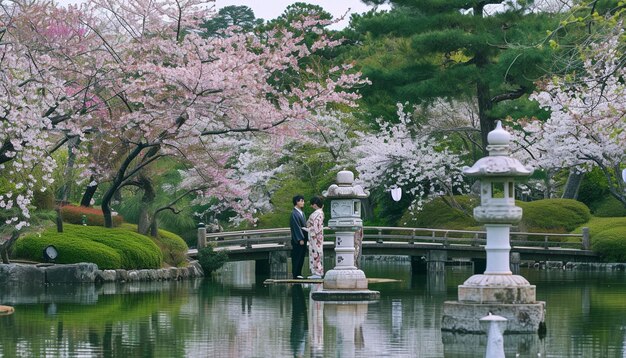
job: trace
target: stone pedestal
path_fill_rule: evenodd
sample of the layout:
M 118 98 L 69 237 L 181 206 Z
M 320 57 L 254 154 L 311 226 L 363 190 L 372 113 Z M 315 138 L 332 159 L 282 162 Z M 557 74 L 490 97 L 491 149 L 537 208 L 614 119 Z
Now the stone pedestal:
M 454 301 L 444 301 L 442 320 L 442 330 L 447 331 L 463 333 L 472 333 L 485 334 L 484 329 L 480 323 L 480 319 L 490 313 L 501 316 L 507 319 L 507 333 L 537 333 L 543 325 L 545 320 L 545 302 L 540 302 L 524 304 L 519 303 L 513 304 L 499 304 L 501 303 L 487 304 L 465 303 Z

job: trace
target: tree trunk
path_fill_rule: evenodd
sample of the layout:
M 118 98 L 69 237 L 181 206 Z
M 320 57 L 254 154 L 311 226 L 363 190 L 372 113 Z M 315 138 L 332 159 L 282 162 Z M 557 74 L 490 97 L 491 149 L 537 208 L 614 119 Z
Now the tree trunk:
M 3 264 L 10 264 L 9 257 L 9 252 L 12 246 L 19 237 L 19 233 L 14 231 L 10 238 L 6 241 L 0 244 L 0 258 Z
M 150 226 L 150 236 L 155 237 L 159 236 L 158 235 L 158 223 L 156 215 L 155 215 L 152 220 L 152 222 Z
M 138 224 L 138 232 L 141 234 L 147 235 L 150 230 L 152 225 L 150 212 L 153 205 L 156 194 L 153 187 L 151 180 L 144 175 L 140 175 L 138 179 L 138 186 L 143 190 L 142 203 L 140 210 Z
M 61 205 L 57 205 L 55 208 L 56 214 L 56 220 L 57 232 L 62 233 L 63 231 L 63 221 L 61 211 Z
M 101 207 L 103 212 L 104 222 L 106 228 L 112 228 L 112 221 L 110 205 L 113 198 L 116 193 L 122 186 L 124 181 L 137 172 L 137 169 L 127 175 L 126 171 L 132 163 L 146 147 L 146 145 L 139 144 L 128 155 L 123 162 L 117 172 L 108 190 L 103 195 Z
M 74 166 L 76 157 L 75 150 L 78 146 L 80 142 L 79 138 L 77 137 L 70 140 L 68 144 L 68 161 L 64 173 L 64 177 L 66 180 L 61 190 L 60 199 L 63 204 L 67 202 L 70 196 L 72 187 L 72 179 L 74 170 Z
M 488 144 L 488 133 L 495 128 L 493 119 L 489 117 L 489 112 L 492 108 L 493 104 L 491 100 L 489 84 L 479 78 L 476 83 L 476 93 L 478 105 L 478 113 L 480 125 L 482 147 L 483 155 L 486 156 L 489 154 L 486 148 Z M 488 64 L 488 60 L 484 54 L 479 52 L 474 57 L 474 61 L 475 65 L 479 71 Z M 474 14 L 474 16 L 482 16 L 482 7 L 480 7 L 480 14 Z
M 96 191 L 97 191 L 98 185 L 94 185 L 92 186 L 88 186 L 85 191 L 81 200 L 80 205 L 80 206 L 89 207 L 91 206 L 91 201 Z M 92 175 L 89 180 L 90 180 L 90 184 L 95 178 Z
M 584 177 L 584 173 L 579 173 L 572 169 L 569 174 L 562 196 L 562 198 L 567 199 L 577 199 L 578 194 L 580 186 Z
M 113 227 L 112 222 L 112 217 L 111 210 L 109 204 L 110 200 L 108 200 L 105 204 L 104 200 L 101 206 L 101 208 L 103 213 L 104 221 L 104 227 L 108 228 L 112 228 Z

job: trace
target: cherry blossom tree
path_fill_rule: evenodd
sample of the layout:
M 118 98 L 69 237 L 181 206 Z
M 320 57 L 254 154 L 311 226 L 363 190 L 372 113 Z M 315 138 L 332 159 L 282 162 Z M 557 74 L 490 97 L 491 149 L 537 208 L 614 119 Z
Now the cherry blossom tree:
M 620 174 L 626 162 L 626 87 L 623 82 L 626 77 L 620 40 L 623 35 L 623 30 L 621 24 L 613 35 L 604 42 L 594 44 L 583 51 L 586 59 L 583 64 L 583 71 L 563 77 L 557 77 L 543 83 L 541 91 L 537 92 L 531 97 L 552 113 L 546 122 L 530 121 L 524 125 L 518 141 L 523 149 L 519 153 L 526 153 L 528 161 L 533 165 L 545 170 L 568 169 L 584 173 L 594 167 L 600 168 L 607 179 L 610 194 L 626 206 L 626 188 Z
M 340 41 L 331 40 L 322 35 L 311 44 L 304 41 L 308 30 L 328 21 L 311 18 L 300 19 L 290 24 L 300 34 L 278 27 L 262 39 L 250 34 L 232 31 L 221 37 L 204 38 L 195 30 L 207 13 L 206 1 L 114 1 L 93 0 L 90 6 L 94 14 L 86 25 L 102 39 L 101 47 L 107 50 L 108 87 L 99 92 L 99 97 L 104 99 L 111 115 L 98 126 L 101 131 L 109 133 L 107 140 L 117 137 L 110 150 L 122 156 L 111 168 L 96 168 L 96 182 L 107 182 L 108 186 L 101 200 L 107 227 L 111 224 L 111 200 L 120 188 L 130 184 L 140 171 L 164 156 L 179 156 L 186 159 L 212 184 L 213 194 L 233 194 L 231 198 L 222 197 L 225 201 L 240 202 L 245 193 L 237 190 L 223 190 L 226 185 L 234 185 L 227 166 L 228 149 L 236 148 L 244 133 L 268 137 L 277 145 L 287 136 L 301 136 L 313 127 L 307 119 L 316 111 L 325 109 L 329 103 L 352 105 L 359 95 L 349 89 L 366 82 L 348 64 L 321 71 L 313 65 L 307 65 L 304 60 L 319 51 L 339 45 Z M 206 153 L 200 157 L 194 153 Z
M 359 144 L 353 149 L 359 159 L 356 166 L 362 180 L 369 186 L 376 186 L 381 185 L 387 190 L 397 187 L 401 187 L 414 197 L 413 208 L 420 210 L 425 201 L 436 196 L 446 195 L 451 198 L 455 194 L 466 192 L 470 190 L 464 182 L 461 170 L 463 166 L 460 156 L 449 150 L 445 144 L 446 136 L 437 139 L 428 130 L 428 126 L 423 127 L 416 123 L 411 114 L 406 113 L 403 105 L 398 104 L 398 124 L 393 124 L 379 119 L 378 124 L 380 129 L 373 133 L 359 133 Z
M 60 9 L 49 3 L 10 1 L 0 4 L 0 113 L 0 170 L 7 181 L 0 196 L 0 207 L 6 220 L 4 224 L 19 230 L 29 222 L 32 197 L 35 190 L 45 191 L 52 182 L 52 172 L 57 164 L 50 155 L 71 138 L 83 138 L 90 126 L 89 121 L 94 104 L 90 94 L 91 84 L 81 85 L 74 80 L 85 75 L 77 74 L 75 62 L 80 60 L 83 43 L 88 42 L 90 34 L 78 21 L 79 12 L 76 8 Z M 35 168 L 41 171 L 41 177 L 36 177 Z

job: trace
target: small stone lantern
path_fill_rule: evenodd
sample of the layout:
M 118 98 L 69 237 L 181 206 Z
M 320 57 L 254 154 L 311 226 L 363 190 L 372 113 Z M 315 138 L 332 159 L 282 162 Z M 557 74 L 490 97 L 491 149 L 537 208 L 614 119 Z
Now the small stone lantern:
M 354 234 L 363 227 L 361 216 L 361 199 L 367 198 L 369 194 L 361 185 L 354 185 L 354 173 L 342 169 L 337 175 L 336 184 L 332 184 L 323 194 L 326 198 L 331 200 L 330 206 L 331 218 L 328 222 L 328 226 L 335 231 L 336 238 L 335 245 L 335 267 L 327 272 L 324 277 L 323 289 L 312 293 L 312 298 L 316 300 L 367 300 L 379 298 L 379 292 L 367 290 L 368 283 L 364 272 L 355 266 L 355 259 Z
M 509 255 L 510 254 L 509 233 L 511 224 L 518 223 L 522 217 L 522 208 L 515 206 L 515 177 L 527 177 L 533 173 L 533 169 L 524 167 L 517 159 L 509 157 L 509 148 L 510 134 L 503 129 L 499 120 L 496 128 L 488 134 L 488 144 L 489 156 L 480 159 L 471 167 L 465 167 L 462 172 L 468 176 L 478 177 L 480 181 L 480 187 L 481 205 L 474 209 L 474 218 L 479 222 L 485 224 L 487 235 L 486 255 L 487 259 L 487 268 L 484 274 L 498 274 L 511 275 Z
M 465 175 L 480 178 L 481 206 L 474 208 L 474 218 L 485 226 L 487 241 L 485 246 L 487 266 L 484 274 L 473 275 L 458 287 L 458 301 L 445 301 L 442 322 L 442 330 L 482 333 L 482 329 L 478 325 L 479 319 L 492 311 L 508 319 L 511 331 L 522 332 L 537 331 L 543 323 L 545 314 L 545 302 L 536 301 L 535 286 L 530 284 L 524 277 L 512 274 L 510 267 L 510 225 L 521 221 L 523 210 L 515 205 L 515 178 L 531 176 L 533 168 L 526 168 L 516 159 L 509 157 L 510 134 L 504 130 L 499 120 L 496 128 L 488 134 L 488 144 L 489 156 L 480 159 L 471 167 L 465 167 L 463 171 Z

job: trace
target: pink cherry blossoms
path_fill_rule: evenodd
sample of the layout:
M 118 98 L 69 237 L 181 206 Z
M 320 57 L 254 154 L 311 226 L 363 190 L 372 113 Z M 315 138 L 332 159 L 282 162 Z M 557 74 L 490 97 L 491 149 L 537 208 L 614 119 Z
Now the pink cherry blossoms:
M 608 181 L 611 194 L 626 205 L 625 187 L 621 177 L 622 168 L 626 160 L 626 89 L 623 80 L 626 76 L 626 71 L 622 63 L 623 55 L 619 49 L 619 42 L 624 30 L 618 30 L 608 41 L 594 45 L 585 52 L 587 59 L 584 63 L 584 71 L 574 76 L 558 77 L 544 84 L 543 89 L 532 96 L 541 106 L 550 110 L 551 116 L 546 122 L 532 121 L 525 125 L 518 141 L 525 148 L 518 153 L 526 153 L 530 164 L 547 170 L 568 168 L 584 172 L 598 166 L 604 173 Z
M 188 165 L 183 185 L 189 190 L 198 189 L 202 197 L 214 197 L 243 213 L 250 206 L 247 200 L 250 185 L 232 165 L 253 140 L 280 145 L 288 138 L 302 137 L 316 128 L 309 119 L 332 103 L 353 106 L 358 96 L 353 89 L 368 82 L 348 65 L 325 69 L 314 61 L 305 61 L 319 52 L 340 45 L 340 41 L 330 39 L 318 30 L 326 22 L 309 17 L 290 24 L 297 34 L 280 27 L 262 36 L 230 30 L 221 36 L 203 37 L 198 24 L 209 15 L 210 0 L 164 1 L 133 0 L 129 1 L 93 0 L 80 7 L 59 8 L 49 3 L 8 3 L 0 14 L 3 27 L 0 45 L 2 86 L 0 98 L 3 125 L 0 129 L 2 169 L 13 177 L 23 178 L 0 196 L 0 209 L 7 211 L 19 206 L 20 212 L 10 216 L 6 223 L 20 228 L 27 223 L 34 190 L 45 190 L 56 161 L 50 154 L 72 137 L 80 136 L 78 168 L 91 183 L 105 188 L 102 207 L 106 218 L 113 195 L 161 157 L 174 157 Z M 305 36 L 312 30 L 318 35 L 313 43 L 306 43 Z M 34 177 L 32 168 L 41 168 L 43 176 Z

